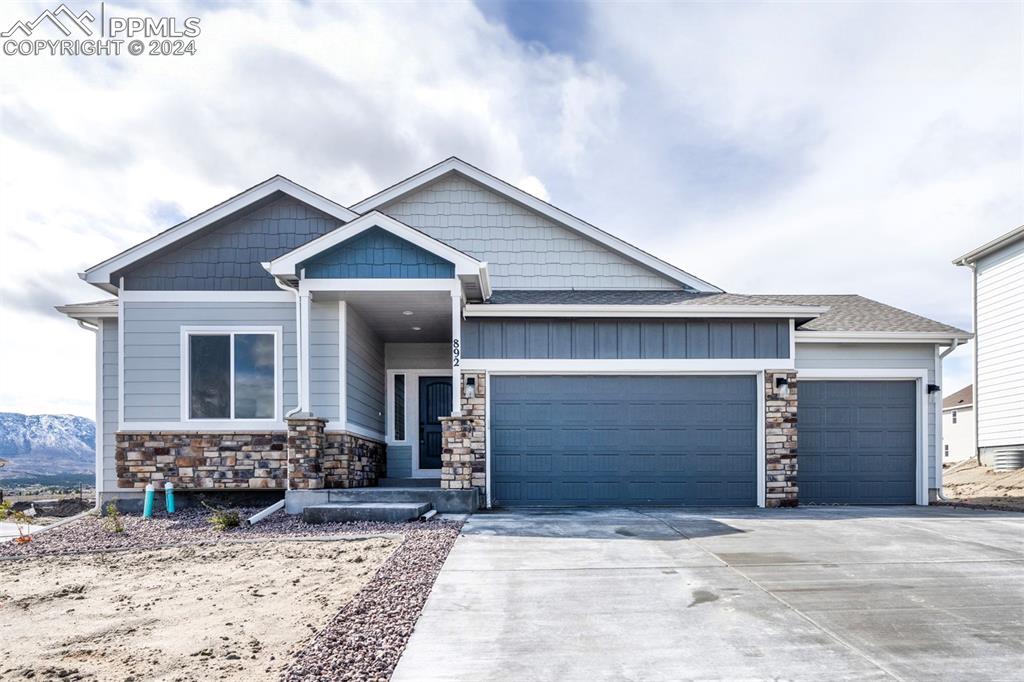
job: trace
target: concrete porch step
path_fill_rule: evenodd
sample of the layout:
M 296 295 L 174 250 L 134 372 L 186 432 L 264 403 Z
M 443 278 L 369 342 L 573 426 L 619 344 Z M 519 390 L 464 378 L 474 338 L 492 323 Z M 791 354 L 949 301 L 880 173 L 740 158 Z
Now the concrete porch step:
M 440 478 L 383 478 L 378 481 L 378 487 L 384 487 L 391 488 L 395 487 L 406 488 L 420 487 L 427 488 L 440 488 Z
M 415 520 L 431 509 L 432 505 L 428 502 L 338 502 L 304 507 L 303 520 L 308 523 L 318 523 L 362 521 L 401 522 Z
M 420 502 L 433 503 L 435 496 L 444 492 L 438 487 L 430 488 L 422 487 L 386 487 L 364 488 L 331 489 L 328 494 L 328 501 L 332 503 L 353 502 Z

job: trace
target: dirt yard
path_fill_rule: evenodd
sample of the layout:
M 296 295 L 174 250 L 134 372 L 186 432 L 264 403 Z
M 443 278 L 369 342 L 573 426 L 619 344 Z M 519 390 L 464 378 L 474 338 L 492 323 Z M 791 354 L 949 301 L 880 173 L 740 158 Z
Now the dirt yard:
M 960 503 L 1020 511 L 1024 511 L 1024 469 L 1010 472 L 997 472 L 986 466 L 980 466 L 972 459 L 943 469 L 944 495 L 955 503 Z
M 340 541 L 261 540 L 146 550 L 135 549 L 74 555 L 65 554 L 0 561 L 0 679 L 59 679 L 248 680 L 278 678 L 288 664 L 290 650 L 323 628 L 372 577 L 402 541 L 391 537 Z

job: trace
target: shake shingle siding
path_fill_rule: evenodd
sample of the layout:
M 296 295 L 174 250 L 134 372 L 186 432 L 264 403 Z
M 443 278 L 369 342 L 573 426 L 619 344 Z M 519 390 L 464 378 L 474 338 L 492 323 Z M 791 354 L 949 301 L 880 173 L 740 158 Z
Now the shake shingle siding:
M 591 288 L 602 289 L 679 289 L 679 285 L 582 236 L 547 219 L 465 178 L 449 176 L 382 207 L 383 212 L 487 263 L 494 288 L 543 289 Z
M 340 221 L 290 197 L 282 197 L 264 204 L 244 215 L 206 229 L 201 236 L 171 250 L 159 254 L 124 273 L 126 290 L 277 290 L 273 280 L 261 265 L 339 226 Z

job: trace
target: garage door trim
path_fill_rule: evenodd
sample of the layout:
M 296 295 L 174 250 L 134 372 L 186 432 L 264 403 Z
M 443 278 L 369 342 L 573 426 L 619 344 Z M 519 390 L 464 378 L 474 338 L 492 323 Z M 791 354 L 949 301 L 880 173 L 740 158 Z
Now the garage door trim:
M 797 371 L 797 385 L 802 381 L 843 381 L 874 381 L 911 380 L 916 381 L 917 416 L 916 421 L 917 434 L 916 443 L 916 505 L 928 506 L 928 401 L 927 397 L 928 371 L 924 369 L 806 369 Z
M 648 375 L 663 376 L 754 376 L 756 387 L 756 432 L 757 436 L 756 467 L 756 504 L 758 508 L 764 508 L 766 504 L 765 378 L 765 370 L 748 371 L 659 371 L 655 370 L 635 371 L 617 371 L 608 369 L 581 371 L 566 371 L 492 370 L 467 370 L 463 371 L 484 372 L 486 389 L 485 398 L 486 432 L 485 445 L 485 476 L 486 508 L 492 508 L 492 461 L 491 454 L 493 414 L 491 404 L 492 386 L 491 377 L 496 376 L 537 376 L 588 375 L 640 376 Z M 785 360 L 777 364 L 783 365 L 790 364 L 792 360 Z

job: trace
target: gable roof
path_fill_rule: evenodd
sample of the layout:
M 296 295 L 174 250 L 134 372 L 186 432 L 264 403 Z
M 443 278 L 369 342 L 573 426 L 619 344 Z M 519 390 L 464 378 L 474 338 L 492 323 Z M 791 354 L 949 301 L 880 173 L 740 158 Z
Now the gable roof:
M 110 282 L 112 274 L 168 246 L 277 193 L 288 195 L 346 223 L 358 217 L 356 213 L 280 175 L 276 175 L 200 213 L 78 274 L 80 278 L 115 294 L 118 287 Z
M 971 265 L 982 258 L 995 252 L 1019 240 L 1024 239 L 1024 225 L 1015 229 L 959 257 L 952 262 L 954 265 L 963 266 Z
M 414 245 L 438 256 L 454 265 L 456 277 L 479 277 L 483 299 L 491 295 L 487 273 L 487 264 L 447 244 L 378 211 L 371 211 L 338 228 L 302 245 L 264 265 L 268 272 L 275 277 L 294 279 L 297 275 L 297 268 L 304 262 L 373 228 L 381 228 Z
M 943 409 L 958 408 L 965 408 L 973 406 L 973 384 L 965 387 L 944 398 L 942 405 Z
M 361 213 L 379 208 L 451 173 L 457 173 L 485 187 L 622 255 L 671 280 L 700 292 L 719 293 L 721 289 L 646 252 L 480 169 L 456 157 L 449 158 L 389 187 L 351 206 L 352 210 Z

